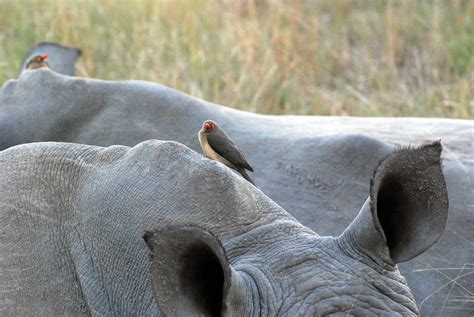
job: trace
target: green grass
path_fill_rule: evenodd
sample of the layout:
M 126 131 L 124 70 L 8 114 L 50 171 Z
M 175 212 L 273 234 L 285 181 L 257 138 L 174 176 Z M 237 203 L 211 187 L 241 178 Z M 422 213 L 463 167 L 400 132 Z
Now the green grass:
M 85 2 L 44 0 L 31 2 L 0 0 L 0 83 L 16 76 L 22 56 L 35 42 L 54 41 L 81 48 L 85 52 L 78 65 L 78 75 L 112 80 L 137 79 L 158 82 L 212 102 L 259 113 L 373 116 L 405 116 L 474 118 L 474 1 L 369 1 L 330 1 L 254 1 L 248 0 L 206 1 L 125 1 L 102 0 Z

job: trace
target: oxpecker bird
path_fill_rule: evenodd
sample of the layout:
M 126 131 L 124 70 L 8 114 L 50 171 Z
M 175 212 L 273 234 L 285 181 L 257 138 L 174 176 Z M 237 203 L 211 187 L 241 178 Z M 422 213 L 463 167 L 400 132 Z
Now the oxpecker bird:
M 218 124 L 211 120 L 206 120 L 198 134 L 199 140 L 204 154 L 210 158 L 222 163 L 227 166 L 239 172 L 246 180 L 255 185 L 247 173 L 246 169 L 253 172 L 253 169 L 246 160 L 243 154 L 237 146 Z
M 32 69 L 45 68 L 43 67 L 49 68 L 49 65 L 46 60 L 48 58 L 48 54 L 44 54 L 40 55 L 35 55 L 31 57 L 28 61 L 26 65 L 26 69 Z

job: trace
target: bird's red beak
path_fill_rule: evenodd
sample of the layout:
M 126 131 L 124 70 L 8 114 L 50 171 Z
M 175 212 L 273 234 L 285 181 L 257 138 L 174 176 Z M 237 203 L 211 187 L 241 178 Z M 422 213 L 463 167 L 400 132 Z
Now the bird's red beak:
M 205 129 L 212 129 L 212 125 L 208 123 L 205 123 L 204 125 Z
M 41 60 L 42 61 L 46 60 L 48 58 L 48 54 L 44 54 L 40 56 Z

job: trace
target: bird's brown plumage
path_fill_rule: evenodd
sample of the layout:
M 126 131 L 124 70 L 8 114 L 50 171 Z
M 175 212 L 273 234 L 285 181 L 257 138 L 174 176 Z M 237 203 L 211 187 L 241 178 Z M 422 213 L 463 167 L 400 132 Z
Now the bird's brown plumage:
M 219 131 L 216 133 L 208 134 L 207 139 L 210 146 L 220 155 L 236 166 L 244 168 L 249 170 L 253 172 L 253 168 L 249 164 L 240 150 L 230 138 L 224 133 L 218 133 L 223 131 Z

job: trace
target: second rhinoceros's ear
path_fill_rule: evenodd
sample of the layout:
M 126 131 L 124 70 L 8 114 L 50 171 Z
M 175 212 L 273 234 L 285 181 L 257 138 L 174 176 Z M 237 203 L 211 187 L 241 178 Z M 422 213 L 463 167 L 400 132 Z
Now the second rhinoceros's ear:
M 151 271 L 155 296 L 156 300 L 166 316 L 219 316 L 234 305 L 240 305 L 239 301 L 243 300 L 240 294 L 241 286 L 238 274 L 230 265 L 223 247 L 219 240 L 209 232 L 195 227 L 175 227 L 146 232 L 144 239 L 151 251 Z
M 440 155 L 442 148 L 440 142 L 435 142 L 416 148 L 409 148 L 396 151 L 383 160 L 374 173 L 370 189 L 370 197 L 363 206 L 358 216 L 342 235 L 375 260 L 381 260 L 389 264 L 393 264 L 409 260 L 424 252 L 436 242 L 442 234 L 447 220 L 448 208 L 448 198 L 446 185 L 442 172 Z

